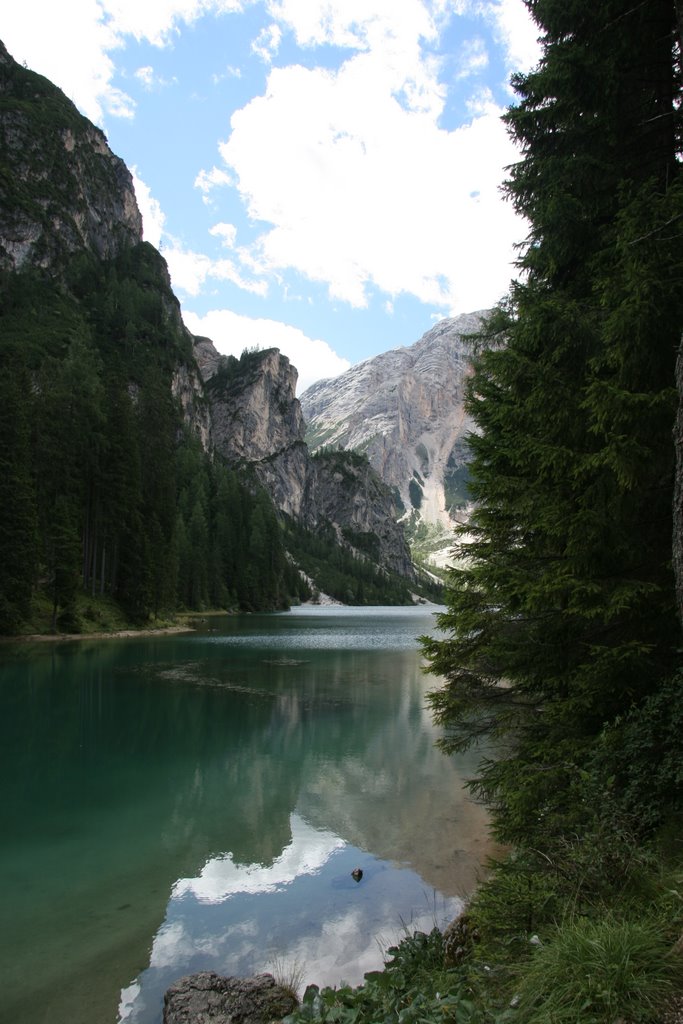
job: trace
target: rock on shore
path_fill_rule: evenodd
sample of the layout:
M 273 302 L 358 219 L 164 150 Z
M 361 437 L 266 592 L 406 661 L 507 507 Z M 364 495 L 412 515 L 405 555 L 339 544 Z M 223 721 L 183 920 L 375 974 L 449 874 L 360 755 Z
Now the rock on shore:
M 296 1008 L 298 1002 L 294 995 L 277 983 L 270 974 L 262 974 L 247 978 L 225 977 L 212 972 L 202 972 L 179 979 L 165 994 L 163 1024 L 269 1024 L 273 1021 L 279 1021 Z

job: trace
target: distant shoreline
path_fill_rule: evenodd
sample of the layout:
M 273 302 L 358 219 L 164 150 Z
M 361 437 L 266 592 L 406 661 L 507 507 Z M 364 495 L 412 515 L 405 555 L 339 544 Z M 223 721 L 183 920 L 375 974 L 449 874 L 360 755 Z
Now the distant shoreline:
M 131 628 L 111 631 L 102 631 L 78 633 L 30 634 L 0 637 L 0 642 L 7 643 L 39 643 L 92 640 L 121 639 L 139 637 L 148 637 L 158 635 L 193 632 L 196 628 L 191 625 L 175 625 L 160 627 L 147 627 L 140 629 Z

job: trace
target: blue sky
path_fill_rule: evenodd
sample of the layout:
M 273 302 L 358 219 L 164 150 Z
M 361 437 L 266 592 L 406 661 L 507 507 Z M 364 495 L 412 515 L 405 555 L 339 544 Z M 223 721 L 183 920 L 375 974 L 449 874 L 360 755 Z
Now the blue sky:
M 412 344 L 441 317 L 488 307 L 504 295 L 513 272 L 514 244 L 525 237 L 525 227 L 499 193 L 505 166 L 518 159 L 499 117 L 512 100 L 510 72 L 529 69 L 538 59 L 536 33 L 522 0 L 62 0 L 24 0 L 2 14 L 0 35 L 13 57 L 50 78 L 106 133 L 111 147 L 133 171 L 147 239 L 163 251 L 189 329 L 212 337 L 220 351 L 239 355 L 245 346 L 279 347 L 299 369 L 299 393 L 317 378 L 334 376 L 351 364 L 394 347 Z

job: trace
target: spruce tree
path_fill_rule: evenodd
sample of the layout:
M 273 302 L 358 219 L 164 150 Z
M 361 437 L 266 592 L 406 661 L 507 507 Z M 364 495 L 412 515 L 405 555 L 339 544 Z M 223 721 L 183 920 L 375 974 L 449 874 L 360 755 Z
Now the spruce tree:
M 0 634 L 15 633 L 30 615 L 32 594 L 39 562 L 39 550 L 35 490 L 31 472 L 29 403 L 30 379 L 19 359 L 3 358 L 0 364 Z
M 590 5 L 580 0 L 529 0 L 528 5 L 543 34 L 543 55 L 537 70 L 513 80 L 521 101 L 505 118 L 524 155 L 506 182 L 507 195 L 531 226 L 519 262 L 524 274 L 479 337 L 468 403 L 478 429 L 471 439 L 471 490 L 478 505 L 459 547 L 442 624 L 446 638 L 423 641 L 433 671 L 446 680 L 430 697 L 438 719 L 447 727 L 446 748 L 465 747 L 483 733 L 497 738 L 496 756 L 483 762 L 477 788 L 493 807 L 499 837 L 514 842 L 533 841 L 534 832 L 573 827 L 585 809 L 581 792 L 582 769 L 603 730 L 653 695 L 675 668 L 679 640 L 671 569 L 672 433 L 676 404 L 674 362 L 683 315 L 680 263 L 683 204 L 677 155 L 679 127 L 673 2 L 634 4 L 619 0 Z

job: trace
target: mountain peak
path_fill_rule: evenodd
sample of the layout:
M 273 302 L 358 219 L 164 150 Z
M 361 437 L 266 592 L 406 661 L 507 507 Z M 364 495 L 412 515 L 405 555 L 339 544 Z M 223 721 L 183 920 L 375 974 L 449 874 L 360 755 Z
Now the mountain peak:
M 356 365 L 335 379 L 317 382 L 300 397 L 307 428 L 306 440 L 312 448 L 339 447 L 362 451 L 385 482 L 397 492 L 407 513 L 413 512 L 425 522 L 450 528 L 454 517 L 467 500 L 464 486 L 466 449 L 465 437 L 472 425 L 464 409 L 464 385 L 470 371 L 466 335 L 476 332 L 487 311 L 479 311 L 440 321 L 411 346 L 390 350 Z

